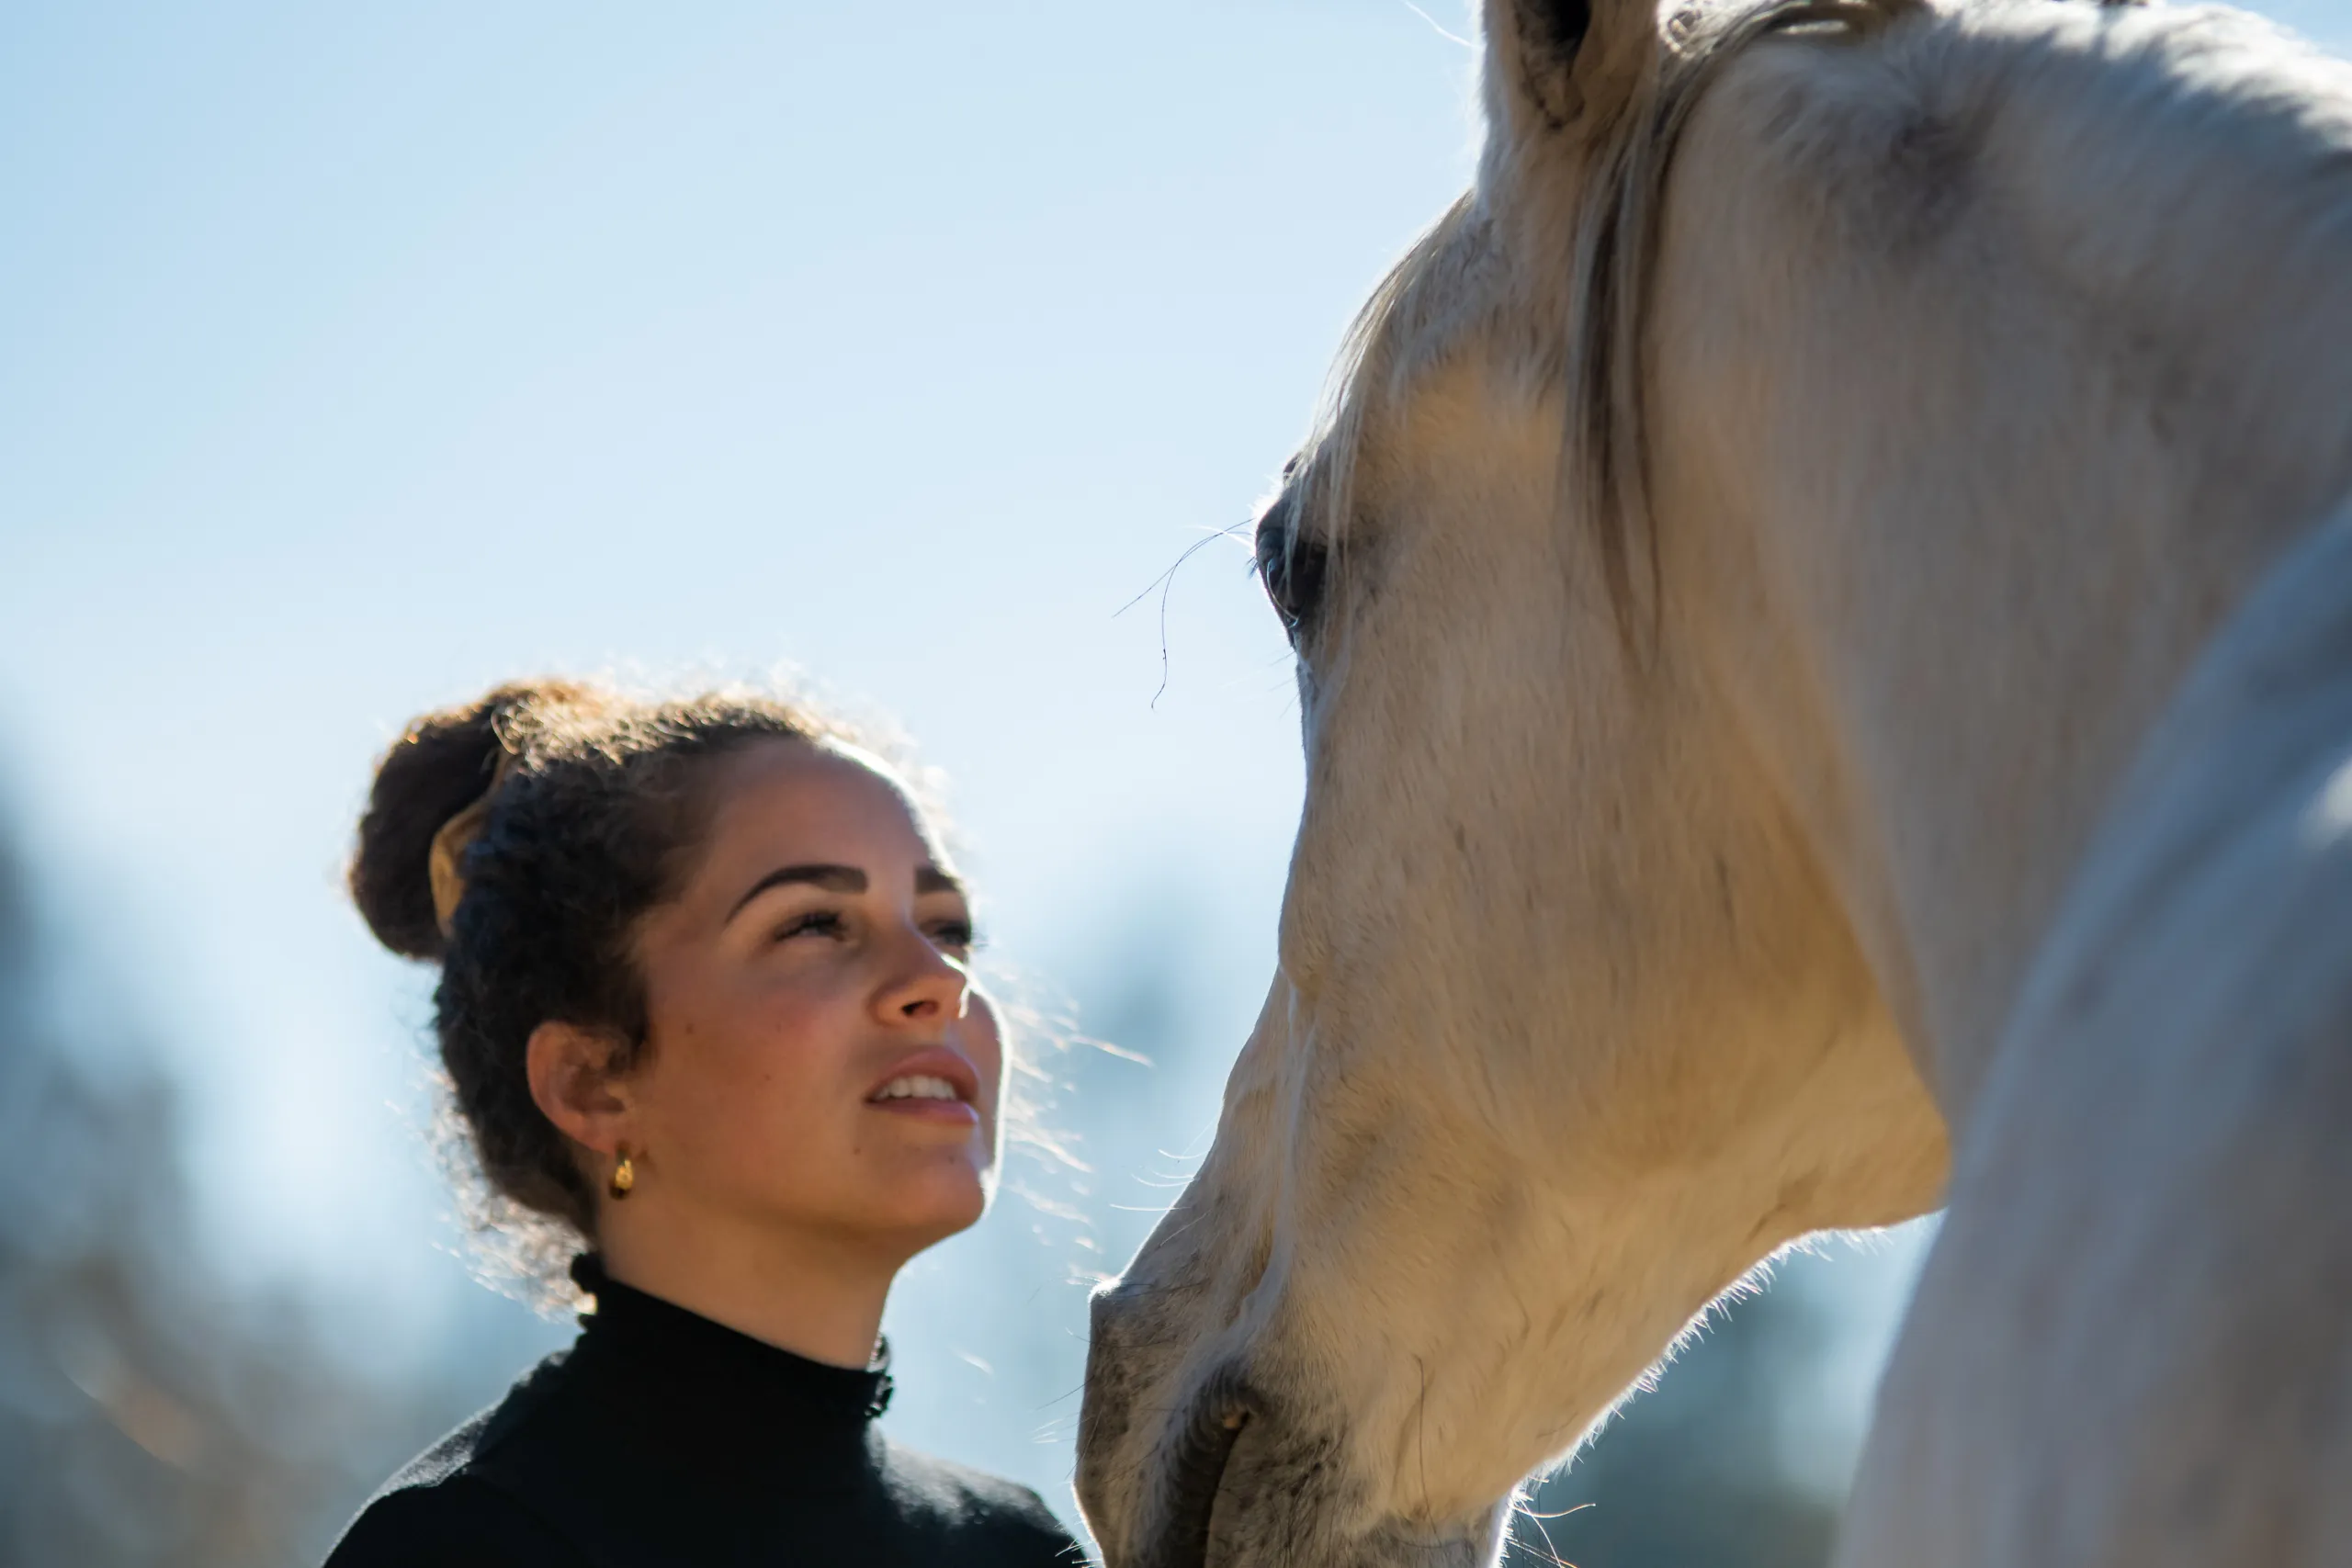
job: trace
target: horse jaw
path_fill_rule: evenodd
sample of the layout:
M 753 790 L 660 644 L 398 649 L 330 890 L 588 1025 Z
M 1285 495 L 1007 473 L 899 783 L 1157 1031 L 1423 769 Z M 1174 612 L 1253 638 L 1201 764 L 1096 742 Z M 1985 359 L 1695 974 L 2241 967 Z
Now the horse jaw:
M 2117 781 L 2213 630 L 2276 557 L 2338 503 L 2352 478 L 2352 373 L 2332 344 L 2352 322 L 2352 245 L 2346 244 L 2340 173 L 2352 131 L 2352 84 L 2342 66 L 2289 49 L 2260 22 L 2217 14 L 2037 6 L 1973 9 L 1873 51 L 1759 48 L 1702 101 L 1668 196 L 1650 339 L 1661 533 L 1691 655 L 1756 741 L 1760 768 L 1797 817 L 1955 1137 L 1962 1140 L 2019 986 Z M 1767 157 L 1724 155 L 1804 103 L 1810 124 Z M 2034 155 L 2036 146 L 2098 146 L 2072 160 Z M 1774 256 L 1770 276 L 1736 258 Z

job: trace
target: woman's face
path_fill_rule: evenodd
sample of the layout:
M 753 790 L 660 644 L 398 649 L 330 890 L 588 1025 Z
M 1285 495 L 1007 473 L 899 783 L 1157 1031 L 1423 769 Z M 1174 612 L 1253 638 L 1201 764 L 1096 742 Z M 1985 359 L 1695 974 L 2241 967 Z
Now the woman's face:
M 895 780 L 853 753 L 777 739 L 728 759 L 706 845 L 679 897 L 650 913 L 639 939 L 649 1007 L 648 1049 L 626 1079 L 631 1153 L 644 1197 L 672 1220 L 719 1230 L 786 1228 L 840 1244 L 915 1250 L 972 1224 L 984 1211 L 991 1185 L 1004 1064 L 997 1020 L 967 972 L 973 935 L 968 901 L 939 844 Z

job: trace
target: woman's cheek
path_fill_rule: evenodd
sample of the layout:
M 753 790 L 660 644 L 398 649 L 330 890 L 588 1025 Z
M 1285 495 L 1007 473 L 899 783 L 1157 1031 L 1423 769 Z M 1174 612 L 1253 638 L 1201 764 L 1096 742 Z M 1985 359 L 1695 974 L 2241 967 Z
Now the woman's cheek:
M 970 1034 L 968 1049 L 982 1080 L 989 1115 L 992 1122 L 1002 1101 L 1006 1077 L 1006 1069 L 1000 1021 L 991 998 L 976 987 L 970 991 L 966 1021 Z

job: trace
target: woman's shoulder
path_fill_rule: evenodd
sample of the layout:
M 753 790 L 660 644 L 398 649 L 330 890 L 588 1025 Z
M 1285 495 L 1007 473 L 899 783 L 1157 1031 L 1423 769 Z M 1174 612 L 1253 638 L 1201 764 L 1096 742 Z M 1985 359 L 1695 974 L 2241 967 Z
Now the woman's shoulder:
M 882 1478 L 900 1522 L 922 1533 L 935 1535 L 947 1559 L 975 1568 L 1082 1568 L 1088 1561 L 1081 1548 L 1035 1491 L 1020 1483 L 883 1440 Z
M 395 1484 L 378 1494 L 353 1521 L 327 1560 L 325 1568 L 413 1568 L 429 1562 L 439 1568 L 582 1568 L 585 1561 L 571 1543 L 506 1493 L 463 1471 L 424 1484 Z
M 501 1403 L 479 1414 L 420 1454 L 385 1483 L 353 1519 L 327 1560 L 326 1568 L 384 1568 L 429 1562 L 456 1568 L 577 1568 L 584 1560 L 571 1542 L 507 1488 L 487 1480 L 476 1464 L 527 1418 L 543 1399 L 548 1380 L 561 1358 L 553 1358 L 518 1383 Z

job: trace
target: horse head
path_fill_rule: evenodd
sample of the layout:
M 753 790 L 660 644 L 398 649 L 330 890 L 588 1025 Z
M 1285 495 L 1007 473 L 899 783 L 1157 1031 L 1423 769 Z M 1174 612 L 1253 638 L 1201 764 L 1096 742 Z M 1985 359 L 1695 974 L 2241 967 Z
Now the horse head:
M 1934 1206 L 1948 1168 L 1947 1118 L 1975 1070 L 1958 1044 L 1988 1035 L 2107 784 L 2240 573 L 2216 567 L 2161 640 L 2138 633 L 2143 603 L 2039 617 L 2018 552 L 2060 552 L 2120 514 L 2159 529 L 2203 483 L 2205 447 L 2144 456 L 2120 434 L 2114 355 L 2065 304 L 2067 280 L 2024 282 L 1982 262 L 1987 192 L 2033 197 L 2033 117 L 2064 118 L 2070 79 L 2098 79 L 2120 13 L 2057 4 L 1962 23 L 1899 0 L 1809 0 L 1661 18 L 1647 0 L 1486 0 L 1486 145 L 1475 184 L 1385 280 L 1354 328 L 1330 403 L 1258 525 L 1259 564 L 1296 650 L 1307 789 L 1279 929 L 1279 973 L 1232 1075 L 1211 1153 L 1123 1278 L 1097 1296 L 1079 1466 L 1080 1499 L 1113 1568 L 1487 1562 L 1520 1479 L 1577 1444 L 1709 1302 L 1776 1249 L 1810 1231 L 1890 1224 Z M 2240 461 L 2284 520 L 2344 478 L 2308 421 Z M 1996 723 L 1998 705 L 2056 669 L 2090 697 L 2082 714 Z M 2104 563 L 2113 592 L 2168 592 L 2164 571 Z

